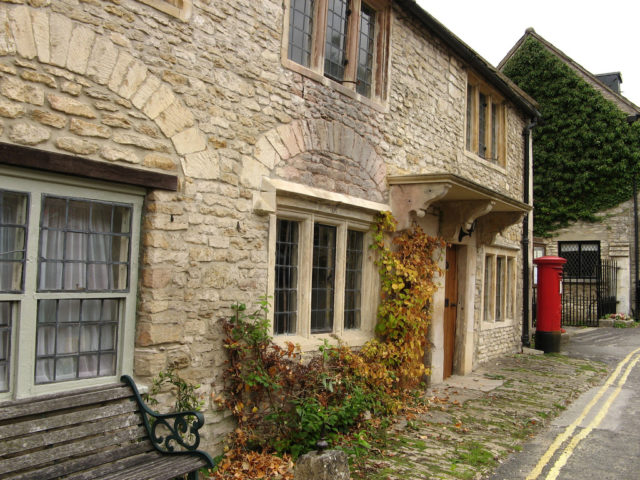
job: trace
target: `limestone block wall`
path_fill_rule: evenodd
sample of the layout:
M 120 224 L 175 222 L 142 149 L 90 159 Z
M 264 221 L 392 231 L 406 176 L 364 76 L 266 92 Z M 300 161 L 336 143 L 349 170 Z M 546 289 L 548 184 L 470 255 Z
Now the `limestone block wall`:
M 618 312 L 623 313 L 630 313 L 634 296 L 633 287 L 634 258 L 633 253 L 634 244 L 633 237 L 634 228 L 633 218 L 633 201 L 629 200 L 607 210 L 598 213 L 599 221 L 591 222 L 580 221 L 553 232 L 553 235 L 545 240 L 547 255 L 558 255 L 558 241 L 599 241 L 601 258 L 614 260 L 618 263 L 617 288 Z
M 181 376 L 202 385 L 206 417 L 205 447 L 215 452 L 231 424 L 228 413 L 218 410 L 212 399 L 221 389 L 225 355 L 217 320 L 231 314 L 230 306 L 237 301 L 250 303 L 266 292 L 268 219 L 251 211 L 263 176 L 287 180 L 377 202 L 388 202 L 387 174 L 451 172 L 522 201 L 522 128 L 526 120 L 507 104 L 507 163 L 503 168 L 464 152 L 466 67 L 437 40 L 398 10 L 392 18 L 389 100 L 382 104 L 357 101 L 324 84 L 283 67 L 280 56 L 284 18 L 281 0 L 194 1 L 190 19 L 183 21 L 135 0 L 0 0 L 0 141 L 174 175 L 178 178 L 178 191 L 150 190 L 145 198 L 134 374 L 143 383 L 171 364 L 179 367 Z M 478 351 L 493 348 L 493 336 L 480 336 Z M 520 239 L 517 228 L 504 233 L 512 242 Z
M 521 339 L 520 340 L 521 330 L 521 326 L 515 325 L 502 328 L 495 328 L 480 331 L 477 338 L 477 352 L 476 360 L 477 364 L 482 364 L 509 353 L 516 353 L 520 351 Z

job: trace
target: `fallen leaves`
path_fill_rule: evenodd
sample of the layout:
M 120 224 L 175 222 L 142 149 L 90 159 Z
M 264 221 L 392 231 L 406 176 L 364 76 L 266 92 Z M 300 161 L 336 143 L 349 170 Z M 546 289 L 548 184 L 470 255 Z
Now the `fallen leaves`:
M 253 480 L 292 480 L 294 464 L 289 456 L 280 457 L 270 454 L 248 451 L 238 448 L 228 451 L 223 457 L 215 471 L 209 471 L 209 479 L 216 480 L 230 480 L 234 479 Z

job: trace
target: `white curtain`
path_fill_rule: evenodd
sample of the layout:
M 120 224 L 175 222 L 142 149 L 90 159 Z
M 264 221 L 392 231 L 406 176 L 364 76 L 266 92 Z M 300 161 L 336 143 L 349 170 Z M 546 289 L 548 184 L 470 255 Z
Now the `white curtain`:
M 40 289 L 71 291 L 107 291 L 113 289 L 113 282 L 109 278 L 109 267 L 116 252 L 112 253 L 112 219 L 113 205 L 94 202 L 46 197 L 42 215 Z M 36 379 L 38 383 L 115 374 L 115 365 L 116 323 L 105 323 L 117 320 L 117 300 L 86 299 L 82 300 L 55 300 L 39 302 L 39 318 L 37 356 L 50 356 L 54 358 L 38 358 L 36 368 Z M 46 302 L 54 302 L 53 308 Z
M 25 246 L 27 194 L 13 192 L 0 192 L 0 261 L 0 291 L 16 291 L 21 288 L 24 253 Z

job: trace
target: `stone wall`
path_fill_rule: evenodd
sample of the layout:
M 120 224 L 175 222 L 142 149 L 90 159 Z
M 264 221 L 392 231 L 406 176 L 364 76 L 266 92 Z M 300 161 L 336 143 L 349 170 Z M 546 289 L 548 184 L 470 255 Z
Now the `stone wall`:
M 225 356 L 217 320 L 230 315 L 233 302 L 251 302 L 266 292 L 268 219 L 252 213 L 254 194 L 259 192 L 261 176 L 269 176 L 326 189 L 377 202 L 389 201 L 385 175 L 446 172 L 460 175 L 504 195 L 522 201 L 522 130 L 525 121 L 510 104 L 507 110 L 508 142 L 506 167 L 500 167 L 464 152 L 466 66 L 438 40 L 398 11 L 392 18 L 390 94 L 385 105 L 357 101 L 325 85 L 283 67 L 280 56 L 284 18 L 281 0 L 194 1 L 192 16 L 187 23 L 134 0 L 1 0 L 0 11 L 0 141 L 38 148 L 178 176 L 178 191 L 150 190 L 145 200 L 134 375 L 142 384 L 172 363 L 180 369 L 180 375 L 199 384 L 206 401 L 206 447 L 214 451 L 231 425 L 228 414 L 218 410 L 212 399 L 222 388 L 221 374 Z M 493 352 L 512 351 L 519 335 L 516 329 L 478 333 L 478 361 Z M 512 241 L 520 239 L 517 227 L 504 234 Z
M 612 208 L 598 213 L 599 221 L 594 222 L 578 221 L 565 228 L 555 231 L 552 236 L 544 240 L 547 255 L 558 255 L 558 242 L 565 241 L 599 241 L 601 258 L 614 260 L 618 263 L 617 284 L 617 290 L 618 312 L 627 314 L 631 312 L 633 298 L 633 250 L 634 246 L 633 237 L 634 228 L 633 221 L 633 202 L 630 200 Z
M 516 353 L 520 351 L 521 339 L 520 340 L 521 330 L 521 325 L 516 324 L 510 325 L 500 328 L 483 329 L 478 333 L 477 342 L 477 355 L 476 360 L 478 364 L 483 364 L 508 353 Z

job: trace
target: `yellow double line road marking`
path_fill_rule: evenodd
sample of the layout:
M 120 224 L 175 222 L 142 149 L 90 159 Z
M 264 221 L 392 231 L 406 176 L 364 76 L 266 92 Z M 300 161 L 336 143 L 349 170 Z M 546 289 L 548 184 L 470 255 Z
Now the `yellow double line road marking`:
M 619 363 L 614 371 L 592 399 L 583 410 L 573 423 L 568 426 L 554 441 L 539 461 L 535 468 L 527 475 L 526 480 L 534 480 L 538 478 L 544 468 L 551 460 L 553 456 L 563 443 L 571 437 L 576 429 L 586 417 L 590 411 L 598 402 L 609 388 L 616 380 L 625 366 L 630 362 L 632 357 L 640 351 L 640 347 L 630 353 Z M 545 480 L 555 480 L 559 474 L 560 470 L 566 463 L 578 443 L 585 438 L 595 428 L 599 425 L 604 418 L 614 400 L 620 392 L 632 369 L 640 360 L 640 355 L 629 364 L 620 380 L 616 389 L 605 402 L 596 416 L 588 426 L 572 439 L 553 466 Z

